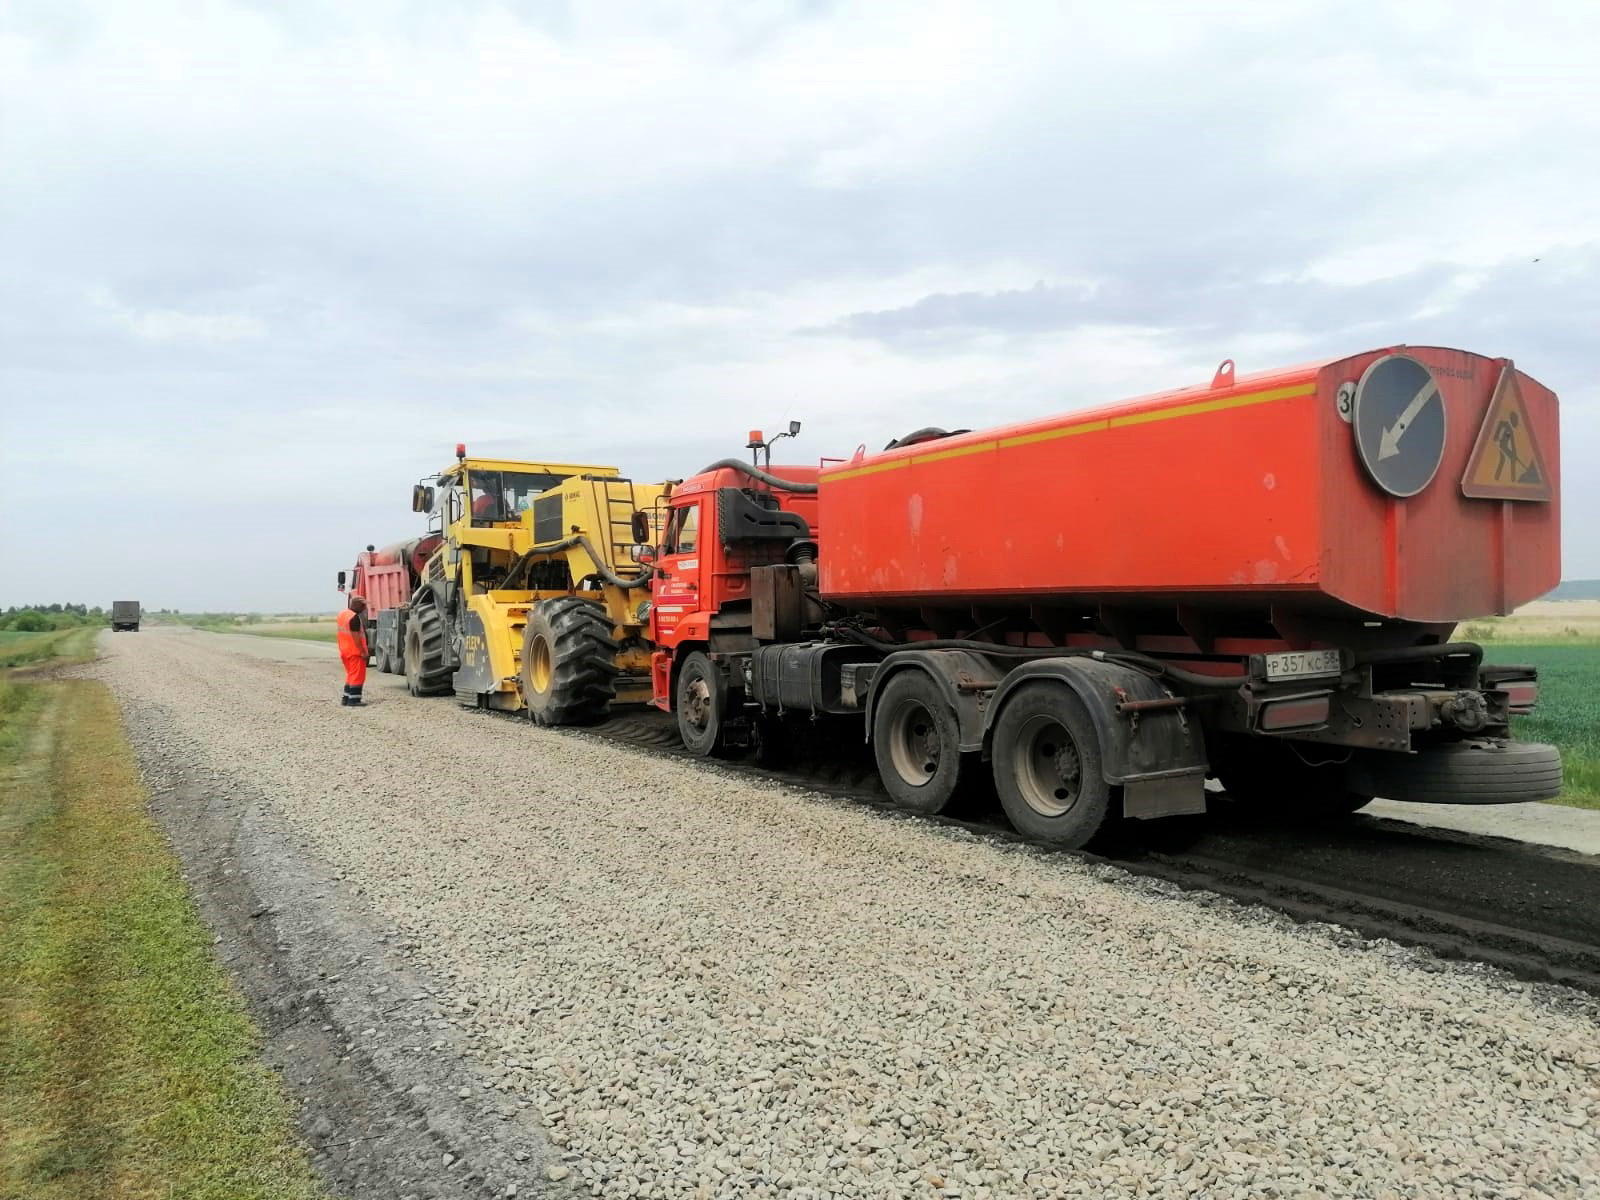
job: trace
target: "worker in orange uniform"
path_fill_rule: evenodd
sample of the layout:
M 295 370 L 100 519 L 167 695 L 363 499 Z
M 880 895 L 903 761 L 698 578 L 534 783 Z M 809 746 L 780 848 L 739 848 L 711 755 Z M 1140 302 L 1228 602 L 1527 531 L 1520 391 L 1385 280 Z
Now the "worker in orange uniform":
M 364 617 L 366 602 L 362 596 L 352 596 L 346 609 L 340 612 L 336 619 L 338 650 L 345 668 L 346 680 L 342 701 L 342 706 L 363 706 L 362 692 L 367 670 L 368 649 Z

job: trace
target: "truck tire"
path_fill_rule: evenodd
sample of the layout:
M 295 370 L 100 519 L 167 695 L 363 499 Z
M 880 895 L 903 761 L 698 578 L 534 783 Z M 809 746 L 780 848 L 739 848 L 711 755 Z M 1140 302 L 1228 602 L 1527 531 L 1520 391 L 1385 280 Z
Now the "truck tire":
M 604 719 L 615 692 L 617 646 L 612 636 L 612 624 L 597 605 L 569 595 L 539 602 L 530 614 L 524 632 L 521 666 L 522 690 L 530 721 L 546 726 L 588 725 Z
M 892 802 L 899 808 L 926 815 L 943 813 L 961 788 L 964 757 L 960 751 L 958 722 L 939 686 L 920 669 L 904 670 L 889 680 L 874 704 L 872 741 L 877 768 Z
M 1101 751 L 1093 722 L 1081 699 L 1065 684 L 1043 680 L 1021 685 L 1007 697 L 994 727 L 992 754 L 997 794 L 1011 823 L 1023 836 L 1061 848 L 1078 849 L 1087 846 L 1113 822 L 1112 789 L 1103 776 Z
M 1363 789 L 1396 801 L 1415 803 L 1476 804 L 1522 803 L 1557 798 L 1563 787 L 1563 771 L 1559 750 L 1553 745 L 1496 739 L 1475 740 L 1430 747 L 1411 754 L 1373 752 L 1359 757 L 1352 765 L 1352 773 Z
M 1354 786 L 1345 762 L 1309 763 L 1287 742 L 1261 737 L 1231 739 L 1216 757 L 1213 768 L 1235 812 L 1247 817 L 1277 821 L 1328 821 L 1352 815 L 1370 803 L 1374 795 Z M 1308 754 L 1330 754 L 1330 747 L 1308 746 Z
M 430 604 L 420 606 L 413 614 L 407 631 L 406 674 L 408 689 L 413 696 L 428 696 L 452 693 L 452 671 L 447 665 L 446 631 L 443 620 L 436 607 Z
M 674 708 L 680 739 L 686 748 L 697 755 L 709 757 L 723 754 L 727 748 L 726 736 L 729 705 L 729 689 L 726 677 L 704 652 L 695 651 L 688 654 L 679 670 L 674 692 Z

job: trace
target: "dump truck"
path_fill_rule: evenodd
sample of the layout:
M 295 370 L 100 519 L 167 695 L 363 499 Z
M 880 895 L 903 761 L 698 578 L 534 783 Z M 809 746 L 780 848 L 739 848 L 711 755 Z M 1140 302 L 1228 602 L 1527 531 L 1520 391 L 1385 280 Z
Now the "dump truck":
M 806 726 L 867 740 L 890 799 L 913 812 L 939 813 L 970 788 L 993 788 L 1011 823 L 1027 837 L 1066 848 L 1087 846 L 1115 821 L 1204 812 L 1211 777 L 1239 804 L 1310 817 L 1352 813 L 1376 796 L 1421 803 L 1512 803 L 1558 795 L 1563 772 L 1556 748 L 1514 740 L 1509 722 L 1535 705 L 1539 680 L 1533 667 L 1485 665 L 1480 646 L 1452 638 L 1460 621 L 1508 611 L 1549 591 L 1560 579 L 1557 396 L 1506 360 L 1443 348 L 1397 347 L 1246 377 L 1226 361 L 1206 385 L 982 431 L 921 430 L 884 450 L 805 469 L 724 460 L 671 489 L 662 544 L 651 552 L 654 704 L 675 714 L 683 745 L 700 754 L 729 753 Z
M 615 467 L 470 458 L 459 444 L 456 463 L 413 487 L 412 510 L 429 514 L 438 539 L 407 606 L 403 664 L 410 691 L 416 695 L 450 694 L 477 707 L 518 712 L 543 725 L 587 724 L 605 718 L 613 704 L 647 704 L 651 697 L 650 648 L 643 639 L 650 605 L 649 569 L 637 560 L 632 548 L 654 538 L 653 514 L 663 487 L 633 483 Z
M 362 597 L 367 603 L 365 614 L 370 664 L 383 673 L 403 674 L 404 637 L 410 598 L 420 584 L 426 561 L 442 540 L 440 533 L 431 533 L 380 548 L 370 544 L 359 554 L 350 572 L 338 571 L 336 588 L 350 597 Z
M 129 631 L 139 631 L 141 616 L 140 602 L 136 600 L 117 600 L 112 603 L 111 616 L 111 628 L 112 632 Z

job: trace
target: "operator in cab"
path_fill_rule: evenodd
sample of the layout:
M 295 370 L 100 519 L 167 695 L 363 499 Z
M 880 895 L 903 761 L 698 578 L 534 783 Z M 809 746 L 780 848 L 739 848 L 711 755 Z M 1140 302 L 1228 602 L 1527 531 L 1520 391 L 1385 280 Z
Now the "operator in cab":
M 336 619 L 338 650 L 345 669 L 346 677 L 342 701 L 342 706 L 363 706 L 362 693 L 367 670 L 368 650 L 364 616 L 367 605 L 363 596 L 352 596 L 346 609 L 340 612 Z

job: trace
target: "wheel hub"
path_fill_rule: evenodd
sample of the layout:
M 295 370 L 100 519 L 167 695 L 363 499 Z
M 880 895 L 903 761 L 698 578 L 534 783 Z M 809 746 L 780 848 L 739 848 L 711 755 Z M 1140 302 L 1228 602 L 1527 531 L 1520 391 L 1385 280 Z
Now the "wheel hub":
M 932 714 L 920 704 L 907 703 L 896 716 L 891 733 L 891 758 L 900 777 L 908 784 L 920 786 L 929 782 L 938 772 L 942 748 L 940 737 Z
M 531 660 L 529 666 L 529 673 L 532 690 L 541 694 L 548 691 L 553 670 L 550 645 L 543 637 L 533 639 Z
M 705 679 L 697 677 L 690 680 L 686 689 L 686 699 L 685 714 L 691 725 L 698 730 L 705 729 L 710 719 L 712 706 L 710 687 Z
M 1028 805 L 1042 815 L 1053 817 L 1066 813 L 1076 804 L 1081 792 L 1082 778 L 1082 762 L 1072 736 L 1061 723 L 1050 717 L 1036 717 L 1025 730 L 1018 744 L 1020 761 L 1015 764 L 1021 793 Z

